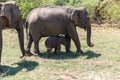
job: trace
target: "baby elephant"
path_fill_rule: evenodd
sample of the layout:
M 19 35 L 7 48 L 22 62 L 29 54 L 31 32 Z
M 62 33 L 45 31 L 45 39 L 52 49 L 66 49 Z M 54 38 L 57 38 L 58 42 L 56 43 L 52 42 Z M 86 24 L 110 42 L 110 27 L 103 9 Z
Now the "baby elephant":
M 50 53 L 53 48 L 55 48 L 55 53 L 59 55 L 60 55 L 61 45 L 62 44 L 66 47 L 67 42 L 65 37 L 63 36 L 50 36 L 52 37 L 48 37 L 45 42 L 45 45 L 47 49 L 47 57 L 49 58 L 50 57 Z

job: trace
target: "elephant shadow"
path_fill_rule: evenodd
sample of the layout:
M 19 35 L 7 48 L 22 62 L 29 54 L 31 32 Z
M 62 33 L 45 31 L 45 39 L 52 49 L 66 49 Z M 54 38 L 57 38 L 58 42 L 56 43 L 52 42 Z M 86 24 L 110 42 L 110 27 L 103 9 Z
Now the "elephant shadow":
M 100 53 L 96 53 L 92 51 L 88 50 L 90 51 L 86 51 L 84 54 L 85 57 L 86 55 L 87 59 L 96 58 L 100 57 L 102 55 Z
M 36 69 L 34 68 L 39 65 L 37 64 L 39 63 L 32 61 L 28 61 L 24 60 L 22 61 L 17 63 L 11 64 L 13 65 L 17 65 L 17 67 L 14 67 L 3 65 L 0 66 L 0 69 L 2 69 L 2 72 L 0 76 L 4 77 L 12 75 L 14 75 L 20 71 L 24 69 L 26 69 L 26 72 Z
M 101 56 L 101 54 L 93 52 L 94 51 L 87 51 L 85 52 L 81 54 L 82 53 L 72 52 L 67 53 L 65 52 L 61 52 L 61 55 L 54 54 L 54 52 L 51 53 L 51 57 L 47 59 L 56 59 L 58 60 L 61 59 L 59 60 L 64 59 L 73 59 L 77 58 L 81 56 L 86 56 L 88 58 L 86 59 L 96 58 Z M 46 56 L 46 52 L 44 52 L 41 57 L 42 58 L 48 58 Z

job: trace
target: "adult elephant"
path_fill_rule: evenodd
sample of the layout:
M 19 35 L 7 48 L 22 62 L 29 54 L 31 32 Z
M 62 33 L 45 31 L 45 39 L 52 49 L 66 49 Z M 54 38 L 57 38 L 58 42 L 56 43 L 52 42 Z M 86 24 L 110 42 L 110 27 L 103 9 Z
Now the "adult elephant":
M 0 63 L 1 61 L 2 47 L 2 29 L 6 27 L 7 28 L 13 28 L 17 30 L 18 34 L 19 42 L 22 53 L 22 57 L 21 55 L 22 58 L 25 54 L 24 43 L 24 34 L 22 22 L 22 16 L 20 12 L 19 8 L 15 1 L 12 1 L 8 2 L 0 2 Z
M 27 30 L 28 38 L 27 44 L 26 51 L 27 54 L 31 54 L 30 50 L 32 42 L 34 41 L 34 52 L 38 54 L 41 54 L 39 50 L 39 41 L 42 37 L 51 36 L 62 34 L 65 35 L 68 41 L 67 48 L 66 46 L 66 51 L 69 52 L 70 50 L 70 40 L 71 38 L 74 42 L 76 46 L 77 50 L 77 52 L 82 52 L 81 47 L 78 36 L 76 29 L 76 25 L 77 26 L 84 28 L 87 32 L 87 42 L 88 46 L 93 47 L 93 44 L 91 42 L 91 25 L 89 16 L 87 11 L 86 8 L 83 7 L 79 8 L 73 8 L 66 6 L 52 6 L 54 7 L 49 6 L 48 7 L 38 8 L 35 9 L 30 12 L 26 20 L 26 27 L 30 30 Z

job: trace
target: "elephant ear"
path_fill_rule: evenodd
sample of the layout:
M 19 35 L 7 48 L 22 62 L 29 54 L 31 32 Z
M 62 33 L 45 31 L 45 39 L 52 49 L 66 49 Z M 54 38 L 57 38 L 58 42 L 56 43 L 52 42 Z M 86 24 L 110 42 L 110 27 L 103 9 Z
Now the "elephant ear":
M 71 14 L 71 20 L 74 21 L 74 22 L 77 27 L 78 23 L 78 10 L 74 10 Z
M 0 15 L 1 13 L 2 3 L 0 1 Z
M 11 5 L 11 13 L 12 19 L 11 17 L 12 22 L 10 23 L 14 23 L 20 19 L 21 19 L 21 15 L 22 16 L 18 5 L 15 3 Z
M 8 24 L 14 24 L 17 20 L 17 19 L 21 17 L 21 14 L 19 9 L 15 1 L 12 1 L 8 2 L 2 3 L 1 11 L 0 15 L 6 19 L 8 19 L 6 20 L 10 23 Z
M 11 23 L 11 13 L 10 8 L 10 4 L 2 3 L 1 12 L 0 16 L 1 16 L 10 22 L 8 23 Z

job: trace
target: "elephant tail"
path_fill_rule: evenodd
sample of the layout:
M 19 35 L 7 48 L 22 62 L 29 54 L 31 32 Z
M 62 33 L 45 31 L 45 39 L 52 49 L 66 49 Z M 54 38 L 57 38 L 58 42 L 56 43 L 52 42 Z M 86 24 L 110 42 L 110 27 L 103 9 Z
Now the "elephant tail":
M 28 41 L 28 23 L 27 20 L 25 24 L 26 26 L 26 35 Z

